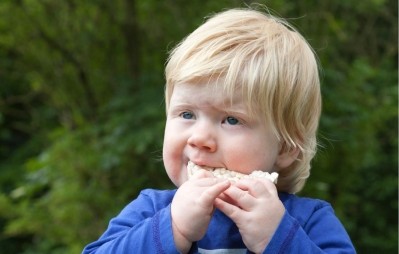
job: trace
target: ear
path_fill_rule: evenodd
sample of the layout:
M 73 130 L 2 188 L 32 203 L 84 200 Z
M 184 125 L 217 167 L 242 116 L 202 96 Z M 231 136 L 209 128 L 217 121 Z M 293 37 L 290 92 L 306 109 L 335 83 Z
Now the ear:
M 300 150 L 298 147 L 294 148 L 288 150 L 283 147 L 277 157 L 276 164 L 275 164 L 279 169 L 283 169 L 288 167 L 298 158 L 300 151 Z

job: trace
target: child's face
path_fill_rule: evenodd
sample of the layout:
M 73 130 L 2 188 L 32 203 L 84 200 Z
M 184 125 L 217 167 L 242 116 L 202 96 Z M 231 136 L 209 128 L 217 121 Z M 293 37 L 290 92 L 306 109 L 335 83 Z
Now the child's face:
M 163 151 L 163 159 L 166 170 L 174 185 L 179 186 L 187 180 L 187 164 L 190 160 L 199 166 L 222 167 L 242 173 L 248 174 L 255 170 L 271 171 L 275 166 L 279 153 L 279 142 L 270 129 L 264 122 L 261 114 L 250 115 L 240 95 L 235 93 L 232 104 L 220 86 L 216 87 L 211 84 L 180 84 L 175 86 L 170 102 L 167 114 Z

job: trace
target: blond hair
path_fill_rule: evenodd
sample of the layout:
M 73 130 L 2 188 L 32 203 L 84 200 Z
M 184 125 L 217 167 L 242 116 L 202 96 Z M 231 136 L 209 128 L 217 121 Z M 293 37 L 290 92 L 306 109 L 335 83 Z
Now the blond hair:
M 175 85 L 181 83 L 195 83 L 199 80 L 216 79 L 230 95 L 240 89 L 250 112 L 261 112 L 264 116 L 264 120 L 269 124 L 285 151 L 300 149 L 300 153 L 296 161 L 287 168 L 277 169 L 280 175 L 277 187 L 279 191 L 294 193 L 302 189 L 310 172 L 310 163 L 315 154 L 317 145 L 316 135 L 321 109 L 321 99 L 317 60 L 312 49 L 305 39 L 291 26 L 284 20 L 256 10 L 248 9 L 232 9 L 215 15 L 210 18 L 174 48 L 170 55 L 165 69 L 166 85 L 165 93 L 166 109 L 168 109 L 171 96 Z

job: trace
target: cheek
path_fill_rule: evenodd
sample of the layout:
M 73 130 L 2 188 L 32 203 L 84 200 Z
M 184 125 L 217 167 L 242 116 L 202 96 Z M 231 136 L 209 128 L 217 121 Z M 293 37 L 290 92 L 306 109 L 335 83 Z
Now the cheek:
M 171 123 L 167 122 L 165 129 L 163 147 L 163 156 L 164 160 L 171 161 L 173 162 L 175 160 L 181 155 L 184 144 L 184 143 L 180 134 L 175 131 L 173 131 L 174 129 L 173 125 Z
M 178 135 L 175 135 L 175 132 L 169 131 L 172 129 L 168 123 L 165 128 L 165 132 L 163 146 L 163 161 L 165 169 L 169 177 L 173 183 L 177 186 L 181 185 L 182 178 L 181 173 L 182 175 L 182 157 L 184 146 L 181 145 L 182 142 L 178 140 Z
M 278 150 L 275 142 L 266 142 L 269 140 L 259 139 L 245 139 L 240 142 L 237 142 L 234 144 L 229 145 L 226 149 L 225 155 L 228 156 L 227 161 L 231 162 L 231 167 L 236 169 L 236 170 L 246 174 L 250 173 L 254 170 L 272 171 L 277 158 Z
M 179 179 L 175 156 L 174 156 L 172 151 L 171 149 L 173 146 L 169 143 L 167 139 L 164 140 L 163 151 L 163 161 L 166 172 L 171 181 L 176 185 Z

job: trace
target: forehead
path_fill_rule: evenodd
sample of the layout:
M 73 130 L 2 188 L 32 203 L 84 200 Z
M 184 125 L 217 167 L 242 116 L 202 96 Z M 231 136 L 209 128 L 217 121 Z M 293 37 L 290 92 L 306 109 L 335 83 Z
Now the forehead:
M 204 104 L 215 105 L 227 107 L 228 106 L 245 104 L 243 99 L 242 92 L 235 90 L 231 91 L 227 91 L 222 85 L 219 85 L 214 82 L 208 82 L 206 83 L 186 83 L 178 84 L 174 87 L 173 92 L 171 96 L 171 102 L 172 104 L 178 101 L 181 102 L 193 104 L 199 103 Z
M 269 97 L 265 90 L 268 90 L 265 85 L 261 85 L 259 79 L 250 78 L 246 75 L 244 70 L 244 73 L 236 76 L 226 76 L 226 74 L 217 74 L 201 76 L 180 82 L 169 82 L 166 86 L 165 93 L 166 111 L 168 111 L 172 95 L 175 94 L 175 88 L 185 86 L 187 89 L 191 84 L 192 88 L 191 96 L 194 101 L 197 97 L 198 91 L 194 91 L 194 89 L 205 90 L 210 94 L 214 94 L 223 98 L 223 105 L 231 105 L 235 103 L 239 100 L 245 107 L 247 112 L 252 116 L 261 114 L 267 116 L 271 108 L 265 105 L 269 104 Z

